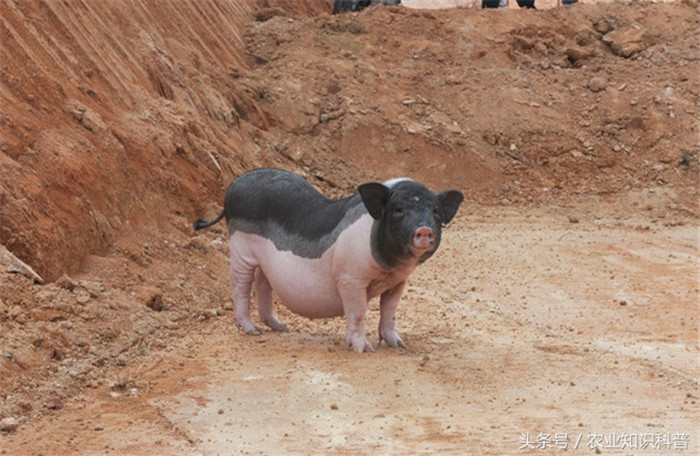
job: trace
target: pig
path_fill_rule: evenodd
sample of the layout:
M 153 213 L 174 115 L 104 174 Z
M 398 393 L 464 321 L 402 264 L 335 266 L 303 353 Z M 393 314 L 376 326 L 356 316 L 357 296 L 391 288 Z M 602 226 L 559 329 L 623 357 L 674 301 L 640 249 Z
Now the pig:
M 273 291 L 284 305 L 296 314 L 313 319 L 345 316 L 347 325 L 345 340 L 352 349 L 359 352 L 375 350 L 367 338 L 364 321 L 369 299 L 380 296 L 379 344 L 384 340 L 389 347 L 405 347 L 395 328 L 395 313 L 410 273 L 434 254 L 441 242 L 441 229 L 453 219 L 463 199 L 463 194 L 455 189 L 435 194 L 419 183 L 407 178 L 394 179 L 383 183 L 371 182 L 360 185 L 356 194 L 337 200 L 329 200 L 301 177 L 290 172 L 267 167 L 244 173 L 231 183 L 226 192 L 223 211 L 213 221 L 199 220 L 193 225 L 195 230 L 211 227 L 225 217 L 228 230 L 235 322 L 246 334 L 257 335 L 262 331 L 251 319 L 250 298 L 252 286 L 256 287 L 259 318 L 273 331 L 287 331 L 287 327 L 275 315 L 273 309 Z

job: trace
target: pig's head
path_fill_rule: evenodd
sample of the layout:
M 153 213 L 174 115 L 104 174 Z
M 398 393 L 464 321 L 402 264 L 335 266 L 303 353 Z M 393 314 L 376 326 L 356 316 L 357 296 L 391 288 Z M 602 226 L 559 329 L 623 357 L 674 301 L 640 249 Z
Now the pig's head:
M 415 259 L 421 262 L 427 260 L 438 248 L 441 238 L 441 228 L 450 222 L 455 215 L 463 199 L 462 192 L 450 190 L 435 194 L 420 184 L 409 179 L 398 179 L 383 184 L 374 182 L 361 185 L 358 189 L 365 207 L 375 221 L 372 231 L 371 247 L 374 256 L 381 266 L 394 267 Z

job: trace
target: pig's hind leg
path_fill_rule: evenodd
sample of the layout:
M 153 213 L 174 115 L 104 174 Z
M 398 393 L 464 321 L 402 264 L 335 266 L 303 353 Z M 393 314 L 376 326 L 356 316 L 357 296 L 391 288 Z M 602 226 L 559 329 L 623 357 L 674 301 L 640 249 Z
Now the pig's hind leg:
M 234 311 L 235 321 L 238 327 L 242 329 L 246 334 L 253 335 L 258 335 L 263 332 L 252 320 L 250 312 L 250 297 L 255 271 L 258 266 L 242 255 L 236 253 L 240 250 L 234 244 L 233 238 L 230 240 L 231 254 L 231 274 L 233 291 Z
M 264 323 L 273 330 L 284 332 L 288 331 L 287 326 L 279 320 L 274 314 L 273 290 L 267 278 L 259 267 L 255 272 L 255 284 L 257 296 L 259 316 Z

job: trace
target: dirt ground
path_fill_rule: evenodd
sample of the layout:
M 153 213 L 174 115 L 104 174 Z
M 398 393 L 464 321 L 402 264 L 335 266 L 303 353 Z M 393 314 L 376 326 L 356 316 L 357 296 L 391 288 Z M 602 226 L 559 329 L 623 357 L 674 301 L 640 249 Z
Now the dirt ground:
M 330 16 L 330 1 L 253 0 L 40 2 L 17 0 L 0 4 L 0 455 L 435 454 L 698 454 L 700 448 L 699 326 L 700 260 L 698 189 L 700 43 L 698 2 L 592 2 L 533 10 L 421 9 L 421 0 L 407 0 L 399 7 L 371 7 L 359 13 Z M 329 196 L 348 195 L 361 182 L 408 175 L 436 190 L 459 188 L 467 197 L 458 215 L 444 233 L 439 253 L 413 273 L 397 314 L 397 327 L 408 348 L 357 354 L 345 347 L 343 320 L 306 320 L 277 307 L 290 332 L 243 336 L 233 322 L 224 224 L 194 234 L 192 221 L 218 214 L 226 185 L 242 171 L 261 166 L 275 166 L 300 172 Z M 377 345 L 378 302 L 369 304 L 369 339 Z

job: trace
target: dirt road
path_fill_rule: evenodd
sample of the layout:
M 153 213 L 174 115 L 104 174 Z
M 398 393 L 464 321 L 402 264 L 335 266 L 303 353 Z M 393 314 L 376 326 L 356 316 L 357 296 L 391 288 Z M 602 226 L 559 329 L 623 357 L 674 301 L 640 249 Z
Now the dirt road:
M 698 223 L 684 218 L 622 217 L 599 204 L 520 210 L 468 205 L 446 233 L 440 253 L 416 272 L 401 305 L 397 324 L 409 348 L 395 350 L 380 346 L 375 353 L 357 354 L 344 347 L 342 320 L 310 321 L 279 311 L 292 331 L 249 337 L 235 329 L 231 310 L 219 310 L 216 317 L 174 324 L 163 348 L 146 347 L 129 368 L 110 372 L 103 383 L 85 391 L 3 438 L 2 454 L 356 454 L 558 454 L 566 445 L 572 453 L 589 454 L 597 448 L 605 454 L 695 454 L 698 450 L 698 358 L 697 321 Z M 225 294 L 226 254 L 217 244 L 220 234 L 203 234 L 205 250 L 215 256 Z M 377 303 L 372 304 L 368 326 L 375 327 L 378 320 Z M 224 302 L 207 304 L 220 309 Z

